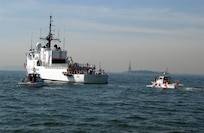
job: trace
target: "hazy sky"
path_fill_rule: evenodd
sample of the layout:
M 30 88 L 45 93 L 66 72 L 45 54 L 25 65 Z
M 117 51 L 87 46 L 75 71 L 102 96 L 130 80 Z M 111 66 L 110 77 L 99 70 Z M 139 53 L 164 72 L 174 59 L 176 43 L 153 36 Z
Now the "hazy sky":
M 52 12 L 55 35 L 60 37 L 62 41 L 65 35 L 65 48 L 75 61 L 82 63 L 88 63 L 99 65 L 100 61 L 102 67 L 109 72 L 122 72 L 127 70 L 129 62 L 131 62 L 133 70 L 145 70 L 162 71 L 168 68 L 171 73 L 185 73 L 204 74 L 204 0 L 19 0 L 2 0 L 0 6 L 0 44 L 1 48 L 0 57 L 0 67 L 11 66 L 22 66 L 25 61 L 25 54 L 30 47 L 32 42 L 33 47 L 39 40 L 41 27 L 41 36 L 47 35 L 48 31 L 49 17 Z M 64 47 L 62 42 L 61 47 Z

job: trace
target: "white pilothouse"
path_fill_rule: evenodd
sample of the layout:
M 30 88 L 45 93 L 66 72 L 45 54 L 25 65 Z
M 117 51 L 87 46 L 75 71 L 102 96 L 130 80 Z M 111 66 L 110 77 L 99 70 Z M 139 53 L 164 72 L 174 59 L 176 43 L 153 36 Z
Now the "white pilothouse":
M 108 83 L 108 75 L 100 68 L 96 71 L 96 66 L 88 63 L 84 64 L 77 63 L 72 60 L 71 56 L 67 57 L 67 51 L 61 49 L 56 43 L 52 49 L 51 46 L 52 41 L 56 41 L 60 42 L 59 38 L 58 40 L 53 38 L 53 34 L 51 33 L 52 29 L 52 16 L 50 16 L 49 35 L 45 38 L 40 38 L 41 40 L 45 40 L 48 42 L 44 45 L 39 42 L 36 44 L 36 48 L 35 49 L 31 49 L 27 54 L 26 52 L 26 67 L 28 74 L 31 73 L 35 73 L 33 72 L 39 73 L 42 79 L 45 80 L 62 81 L 76 83 L 88 83 L 103 84 Z

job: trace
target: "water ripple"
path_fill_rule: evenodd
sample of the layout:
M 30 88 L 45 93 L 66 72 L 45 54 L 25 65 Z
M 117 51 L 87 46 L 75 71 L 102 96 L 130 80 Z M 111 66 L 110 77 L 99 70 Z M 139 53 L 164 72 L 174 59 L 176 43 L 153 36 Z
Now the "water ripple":
M 25 72 L 0 72 L 0 74 L 5 75 L 0 77 L 0 101 L 0 132 L 94 132 L 108 132 L 112 133 L 115 132 L 119 133 L 140 132 L 170 133 L 171 132 L 202 132 L 204 123 L 204 89 L 203 76 L 197 76 L 175 75 L 187 86 L 181 89 L 168 90 L 148 88 L 144 87 L 150 82 L 150 77 L 155 77 L 152 75 L 122 74 L 110 74 L 109 83 L 104 85 L 70 84 L 57 82 L 55 83 L 46 83 L 46 87 L 29 89 L 16 87 L 18 80 L 24 77 Z

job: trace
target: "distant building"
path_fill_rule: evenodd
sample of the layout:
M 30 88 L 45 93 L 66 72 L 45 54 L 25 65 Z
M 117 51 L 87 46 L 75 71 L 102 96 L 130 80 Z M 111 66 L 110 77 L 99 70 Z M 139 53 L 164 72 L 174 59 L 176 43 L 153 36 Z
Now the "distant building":
M 132 72 L 131 67 L 131 62 L 129 62 L 128 73 L 131 73 Z

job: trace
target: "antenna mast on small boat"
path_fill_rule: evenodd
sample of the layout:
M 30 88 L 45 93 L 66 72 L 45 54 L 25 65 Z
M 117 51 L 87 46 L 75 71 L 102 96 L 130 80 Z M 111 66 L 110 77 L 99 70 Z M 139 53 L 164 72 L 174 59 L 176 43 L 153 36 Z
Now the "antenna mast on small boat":
M 166 68 L 165 72 L 162 74 L 166 75 L 170 73 L 168 73 L 168 68 Z

